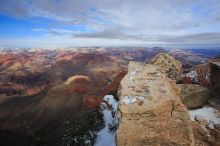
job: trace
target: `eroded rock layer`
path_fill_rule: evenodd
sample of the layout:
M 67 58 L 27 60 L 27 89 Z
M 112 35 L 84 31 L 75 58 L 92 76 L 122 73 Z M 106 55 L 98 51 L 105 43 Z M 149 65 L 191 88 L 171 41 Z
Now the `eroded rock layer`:
M 167 77 L 169 77 L 169 78 L 174 80 L 178 78 L 177 77 L 181 71 L 182 66 L 181 62 L 177 60 L 173 57 L 165 53 L 161 53 L 159 54 L 151 60 L 151 64 L 158 66 L 160 66 L 162 70 L 166 73 Z
M 134 62 L 130 62 L 128 68 L 128 74 L 123 78 L 121 82 L 121 86 L 118 93 L 120 102 L 118 114 L 120 118 L 120 122 L 119 127 L 117 131 L 117 146 L 160 146 L 164 145 L 169 146 L 193 146 L 194 144 L 192 128 L 190 122 L 189 115 L 185 107 L 181 102 L 178 89 L 175 83 L 171 79 L 167 78 L 165 74 L 161 68 L 153 65 Z

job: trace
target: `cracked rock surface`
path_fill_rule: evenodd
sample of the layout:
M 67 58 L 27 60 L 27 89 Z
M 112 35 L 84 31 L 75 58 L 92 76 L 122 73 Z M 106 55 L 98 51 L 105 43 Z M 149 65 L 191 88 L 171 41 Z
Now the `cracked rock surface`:
M 173 57 L 165 53 L 161 53 L 159 54 L 151 60 L 151 64 L 158 66 L 160 66 L 163 71 L 165 72 L 166 76 L 170 78 L 171 79 L 176 80 L 177 78 L 177 77 L 181 71 L 182 66 L 181 62 L 177 60 Z
M 182 103 L 180 99 L 179 92 L 176 84 L 172 80 L 167 77 L 161 68 L 154 65 L 138 63 L 136 62 L 130 62 L 128 68 L 128 73 L 122 80 L 120 84 L 120 88 L 118 93 L 119 101 L 120 99 L 119 105 L 118 114 L 120 122 L 117 132 L 117 140 L 116 142 L 118 146 L 194 146 L 193 134 L 191 125 L 189 115 L 186 108 Z

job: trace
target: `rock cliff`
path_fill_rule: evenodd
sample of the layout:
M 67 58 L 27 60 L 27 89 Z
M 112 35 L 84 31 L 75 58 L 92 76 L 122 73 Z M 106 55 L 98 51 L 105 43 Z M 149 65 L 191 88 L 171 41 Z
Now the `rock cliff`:
M 218 96 L 220 93 L 220 59 L 218 60 L 216 60 L 210 63 L 211 77 L 211 82 L 216 93 Z
M 128 66 L 128 73 L 122 80 L 120 84 L 120 88 L 118 92 L 118 96 L 120 101 L 119 104 L 118 114 L 120 121 L 120 123 L 117 131 L 116 142 L 118 146 L 175 146 L 193 146 L 194 144 L 193 134 L 191 125 L 189 115 L 186 108 L 182 103 L 180 99 L 179 91 L 174 81 L 166 77 L 165 71 L 160 67 L 154 66 L 156 65 L 138 63 L 136 62 L 130 62 Z
M 178 76 L 181 71 L 182 65 L 180 61 L 178 61 L 173 57 L 169 55 L 164 53 L 161 53 L 155 57 L 151 60 L 151 64 L 158 66 L 160 66 L 162 70 L 166 73 L 167 77 L 168 77 L 175 80 Z

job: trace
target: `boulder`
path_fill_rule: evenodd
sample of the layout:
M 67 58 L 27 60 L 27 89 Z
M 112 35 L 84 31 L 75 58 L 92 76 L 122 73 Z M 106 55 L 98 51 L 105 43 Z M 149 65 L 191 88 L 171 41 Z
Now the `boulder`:
M 179 84 L 178 87 L 179 85 L 181 95 L 181 99 L 184 105 L 189 109 L 194 109 L 200 107 L 206 103 L 211 96 L 211 93 L 209 89 L 205 87 L 199 86 L 201 85 L 191 84 Z
M 181 71 L 182 65 L 180 61 L 178 61 L 173 57 L 169 55 L 164 53 L 161 53 L 155 57 L 151 60 L 151 64 L 158 66 L 160 66 L 166 74 L 167 76 L 168 77 L 175 80 Z
M 189 115 L 186 108 L 182 103 L 180 99 L 179 91 L 174 81 L 166 77 L 161 68 L 154 65 L 149 64 L 145 64 L 134 62 L 129 62 L 128 69 L 128 73 L 122 80 L 120 84 L 120 88 L 118 92 L 119 102 L 119 107 L 118 114 L 120 121 L 119 126 L 117 130 L 117 135 L 116 140 L 117 146 L 155 146 L 164 145 L 169 146 L 173 145 L 184 146 L 193 146 L 194 144 L 193 134 L 190 120 Z

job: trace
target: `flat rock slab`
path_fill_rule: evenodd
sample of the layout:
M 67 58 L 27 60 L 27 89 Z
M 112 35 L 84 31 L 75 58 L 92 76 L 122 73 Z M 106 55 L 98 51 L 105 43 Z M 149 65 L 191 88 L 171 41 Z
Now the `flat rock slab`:
M 119 127 L 117 131 L 117 145 L 120 146 L 193 146 L 194 144 L 193 134 L 190 120 L 189 115 L 185 106 L 181 102 L 178 88 L 175 83 L 171 79 L 167 78 L 165 74 L 161 68 L 153 65 L 134 62 L 130 62 L 128 68 L 128 74 L 121 80 L 120 88 L 118 93 L 120 102 L 118 115 L 120 118 L 120 122 Z

